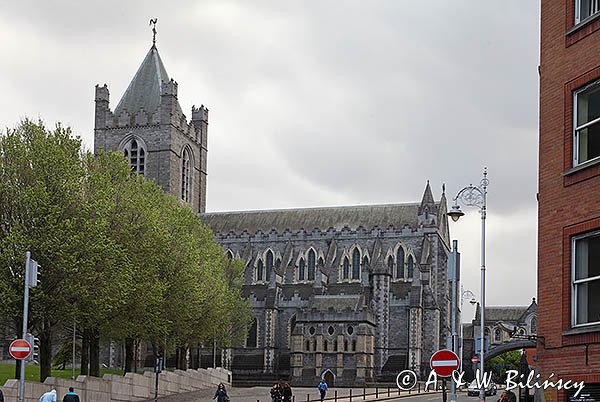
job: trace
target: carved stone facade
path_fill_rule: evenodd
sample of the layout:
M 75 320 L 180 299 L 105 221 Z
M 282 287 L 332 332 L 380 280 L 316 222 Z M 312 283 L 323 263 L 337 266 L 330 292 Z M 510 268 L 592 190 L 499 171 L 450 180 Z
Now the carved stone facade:
M 446 269 L 449 240 L 445 195 L 436 203 L 428 183 L 421 203 L 201 214 L 201 219 L 215 230 L 217 240 L 232 257 L 246 262 L 244 293 L 253 304 L 257 330 L 252 330 L 246 344 L 226 351 L 235 378 L 263 378 L 267 375 L 289 377 L 296 384 L 313 384 L 329 372 L 337 384 L 359 384 L 378 379 L 391 379 L 402 369 L 411 368 L 424 375 L 431 354 L 445 344 L 448 333 L 449 291 Z

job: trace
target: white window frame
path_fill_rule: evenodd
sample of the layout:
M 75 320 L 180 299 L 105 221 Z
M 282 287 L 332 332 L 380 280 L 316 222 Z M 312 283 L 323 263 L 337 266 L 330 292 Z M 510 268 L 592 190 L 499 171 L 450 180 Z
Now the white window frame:
M 577 323 L 577 285 L 580 284 L 597 280 L 600 280 L 600 275 L 577 280 L 575 280 L 576 260 L 576 242 L 579 240 L 600 235 L 600 230 L 595 231 L 572 237 L 571 242 L 571 323 L 572 327 L 580 327 L 591 326 L 600 324 L 600 320 L 586 323 Z
M 589 163 L 593 161 L 600 160 L 600 156 L 595 157 L 581 162 L 579 160 L 579 136 L 578 132 L 586 128 L 596 124 L 600 124 L 600 117 L 581 125 L 582 126 L 577 126 L 578 116 L 577 112 L 578 110 L 578 95 L 592 88 L 600 85 L 600 80 L 596 80 L 598 81 L 593 82 L 578 90 L 573 93 L 573 152 L 573 167 L 580 165 Z
M 596 11 L 592 13 L 588 16 L 582 19 L 581 16 L 581 6 L 582 0 L 575 0 L 575 24 L 578 24 L 583 21 L 595 15 L 599 12 L 600 12 L 600 0 L 590 0 L 591 2 L 595 2 L 596 4 Z

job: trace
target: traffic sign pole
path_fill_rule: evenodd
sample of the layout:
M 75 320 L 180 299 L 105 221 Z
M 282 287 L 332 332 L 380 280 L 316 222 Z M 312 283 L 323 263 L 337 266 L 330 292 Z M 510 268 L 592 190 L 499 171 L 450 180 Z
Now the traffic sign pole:
M 26 255 L 25 271 L 24 286 L 24 305 L 23 314 L 22 335 L 22 339 L 26 339 L 27 334 L 28 314 L 29 281 L 29 276 L 31 257 L 31 253 L 27 250 Z M 26 360 L 21 360 L 20 371 L 20 381 L 19 402 L 24 402 L 25 368 Z

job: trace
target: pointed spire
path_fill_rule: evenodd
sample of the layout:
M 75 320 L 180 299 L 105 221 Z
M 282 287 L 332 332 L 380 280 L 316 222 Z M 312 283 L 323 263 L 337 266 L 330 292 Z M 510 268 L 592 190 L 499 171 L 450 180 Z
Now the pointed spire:
M 427 180 L 427 182 L 425 190 L 422 199 L 421 205 L 419 209 L 419 214 L 423 214 L 426 208 L 424 207 L 427 207 L 427 211 L 431 213 L 434 209 L 435 207 L 435 203 L 430 185 L 429 180 Z
M 168 82 L 169 78 L 158 52 L 157 48 L 153 45 L 150 49 L 129 85 L 123 96 L 114 111 L 115 116 L 119 116 L 124 110 L 133 115 L 143 108 L 147 113 L 152 114 L 156 111 L 160 104 L 162 88 L 162 82 Z

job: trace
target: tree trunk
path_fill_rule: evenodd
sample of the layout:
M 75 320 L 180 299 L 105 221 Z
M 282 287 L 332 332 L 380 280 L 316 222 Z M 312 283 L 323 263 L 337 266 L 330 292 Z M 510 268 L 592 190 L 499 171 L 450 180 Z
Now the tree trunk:
M 134 339 L 132 338 L 126 338 L 125 341 L 125 368 L 124 370 L 127 374 L 127 372 L 131 372 L 133 371 L 134 361 Z
M 81 360 L 81 375 L 88 375 L 89 373 L 88 369 L 89 361 L 89 332 L 86 328 L 82 332 L 82 337 Z
M 176 352 L 176 368 L 182 370 L 186 370 L 188 369 L 187 354 L 187 347 L 181 346 L 183 347 L 177 347 Z
M 47 377 L 51 376 L 52 352 L 52 335 L 49 324 L 45 322 L 42 330 L 39 335 L 40 345 L 39 355 L 40 359 L 40 382 L 44 382 Z
M 90 343 L 89 341 L 90 349 L 90 371 L 89 375 L 95 377 L 100 377 L 100 337 L 98 329 L 94 329 L 90 331 Z

